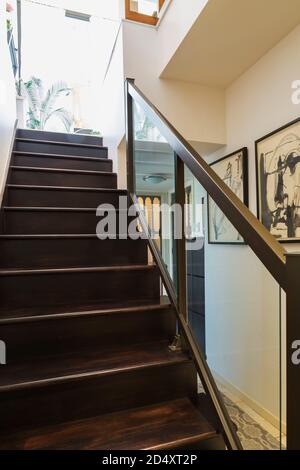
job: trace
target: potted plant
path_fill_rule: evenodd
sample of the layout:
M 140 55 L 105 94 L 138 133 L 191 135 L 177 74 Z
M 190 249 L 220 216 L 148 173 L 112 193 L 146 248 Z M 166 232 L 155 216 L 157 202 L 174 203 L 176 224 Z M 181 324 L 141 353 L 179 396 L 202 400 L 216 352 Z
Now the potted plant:
M 42 80 L 39 79 L 33 76 L 30 80 L 22 84 L 23 94 L 27 100 L 29 110 L 28 111 L 27 127 L 31 129 L 44 130 L 50 118 L 55 117 L 61 120 L 65 128 L 66 132 L 70 132 L 73 122 L 73 118 L 69 111 L 61 107 L 56 107 L 57 99 L 62 96 L 67 96 L 70 94 L 71 90 L 64 81 L 55 82 L 45 94 Z

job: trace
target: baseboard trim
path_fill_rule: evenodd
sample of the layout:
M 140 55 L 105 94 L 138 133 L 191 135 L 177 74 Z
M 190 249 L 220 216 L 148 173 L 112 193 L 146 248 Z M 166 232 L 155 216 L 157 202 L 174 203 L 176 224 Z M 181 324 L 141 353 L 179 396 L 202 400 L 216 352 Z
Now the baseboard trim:
M 213 372 L 216 382 L 225 388 L 235 397 L 237 401 L 241 401 L 250 408 L 256 413 L 279 431 L 280 429 L 280 422 L 277 416 L 274 415 L 260 404 L 254 400 L 231 383 L 215 372 Z M 286 428 L 286 424 L 284 421 L 282 424 L 282 431 L 285 435 L 287 430 Z

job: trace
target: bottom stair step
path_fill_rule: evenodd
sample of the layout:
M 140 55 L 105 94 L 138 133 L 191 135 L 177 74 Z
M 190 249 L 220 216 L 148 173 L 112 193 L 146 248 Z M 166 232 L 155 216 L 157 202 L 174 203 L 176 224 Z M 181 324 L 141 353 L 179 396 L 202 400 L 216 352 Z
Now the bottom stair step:
M 126 410 L 185 397 L 196 400 L 197 378 L 195 367 L 185 352 L 170 352 L 168 348 L 169 341 L 156 342 L 146 343 L 105 350 L 99 347 L 98 351 L 75 352 L 68 354 L 57 354 L 53 351 L 53 356 L 27 361 L 8 362 L 1 372 L 0 381 L 0 443 L 6 436 L 47 426 L 53 426 L 58 424 Z
M 131 370 L 139 370 L 149 367 L 180 363 L 189 361 L 189 356 L 184 352 L 170 352 L 168 347 L 170 343 L 167 341 L 161 341 L 152 343 L 141 343 L 134 345 L 113 349 L 90 351 L 82 351 L 61 355 L 53 355 L 39 360 L 16 363 L 8 363 L 0 376 L 0 392 L 13 391 L 47 386 L 55 384 L 80 381 L 90 377 L 94 377 L 105 376 L 117 373 L 125 373 Z
M 211 425 L 194 406 L 189 399 L 183 398 L 141 408 L 95 417 L 85 420 L 71 422 L 41 429 L 10 438 L 6 442 L 1 440 L 0 449 L 19 450 L 151 450 L 172 449 L 188 447 L 192 447 L 203 441 L 210 440 L 217 436 L 216 432 Z

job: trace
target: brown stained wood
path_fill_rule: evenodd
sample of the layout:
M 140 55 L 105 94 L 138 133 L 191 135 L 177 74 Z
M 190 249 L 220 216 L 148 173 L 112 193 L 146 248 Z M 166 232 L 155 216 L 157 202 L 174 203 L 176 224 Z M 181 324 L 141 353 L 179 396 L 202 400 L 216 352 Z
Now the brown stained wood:
M 120 226 L 120 220 L 124 221 L 124 230 L 121 234 L 127 237 L 129 224 L 134 221 L 136 217 L 132 216 L 128 216 L 127 209 L 117 210 L 111 209 L 108 211 L 103 211 L 101 216 L 96 214 L 96 208 L 56 207 L 9 207 L 5 206 L 2 211 L 3 215 L 2 221 L 4 234 L 75 234 L 96 234 L 98 223 L 104 219 L 107 221 L 107 216 L 109 212 L 112 214 L 111 225 L 105 225 L 103 228 L 105 234 L 112 227 L 113 233 L 109 232 L 112 235 L 117 235 L 113 238 L 119 238 L 120 232 L 119 228 Z
M 20 152 L 14 151 L 12 162 L 13 166 L 19 166 L 43 168 L 71 169 L 93 171 L 101 171 L 112 172 L 112 161 L 107 158 L 86 157 L 78 156 L 68 156 L 45 154 L 35 154 L 32 152 Z
M 60 355 L 72 354 L 75 344 L 77 353 L 93 352 L 99 349 L 99 355 L 105 349 L 129 347 L 133 344 L 153 343 L 163 341 L 172 342 L 176 328 L 176 318 L 173 310 L 170 306 L 150 305 L 146 306 L 106 310 L 74 312 L 33 316 L 33 312 L 28 312 L 31 316 L 8 317 L 0 320 L 1 338 L 9 347 L 9 361 L 8 368 L 12 364 L 16 365 L 21 362 L 28 361 L 33 358 L 40 359 L 53 354 Z
M 32 144 L 42 144 L 57 145 L 70 146 L 74 146 L 78 148 L 82 147 L 85 148 L 98 148 L 96 149 L 103 148 L 107 148 L 105 147 L 104 147 L 92 144 L 84 143 L 77 143 L 62 141 L 64 142 L 50 140 L 38 139 L 34 139 L 22 137 L 16 137 L 16 143 L 23 142 L 31 143 Z
M 21 432 L 39 427 L 92 417 L 117 411 L 127 410 L 174 399 L 188 397 L 195 403 L 197 380 L 195 370 L 191 361 L 170 363 L 140 368 L 134 368 L 108 375 L 88 376 L 81 380 L 54 383 L 43 387 L 33 387 L 1 393 L 0 410 L 1 417 L 0 426 L 0 440 L 16 431 Z
M 32 139 L 16 139 L 15 150 L 20 151 L 40 153 L 47 153 L 58 154 L 83 156 L 98 157 L 107 157 L 107 153 L 108 151 L 106 147 L 101 147 L 96 145 L 84 144 L 64 142 L 47 141 Z
M 134 313 L 140 313 L 162 311 L 172 309 L 171 304 L 151 304 L 143 305 L 141 304 L 137 306 L 124 306 L 116 308 L 100 309 L 89 310 L 87 306 L 82 305 L 82 310 L 69 311 L 63 308 L 60 312 L 52 313 L 50 309 L 44 309 L 44 315 L 31 315 L 32 310 L 23 309 L 22 314 L 16 315 L 4 316 L 0 317 L 0 325 L 2 325 L 17 323 L 36 322 L 60 319 L 101 316 L 108 316 L 118 314 L 118 315 Z
M 11 166 L 8 181 L 9 184 L 27 185 L 52 186 L 60 186 L 98 188 L 108 188 L 117 189 L 117 175 L 110 172 L 94 171 L 45 168 L 25 167 Z
M 103 141 L 102 137 L 97 136 L 93 135 L 73 133 L 67 133 L 48 131 L 43 131 L 27 129 L 21 129 L 21 128 L 17 130 L 17 137 L 35 140 L 51 141 L 58 142 L 65 142 L 75 144 L 91 144 L 96 145 L 100 147 L 103 146 Z
M 92 207 L 96 208 L 101 204 L 111 204 L 118 209 L 121 196 L 127 196 L 127 191 L 108 188 L 71 187 L 55 186 L 20 185 L 8 184 L 6 192 L 6 200 L 5 205 L 12 207 L 63 207 Z
M 106 162 L 108 159 L 105 157 L 98 157 L 82 156 L 58 154 L 53 154 L 30 152 L 20 151 L 14 150 L 13 153 L 14 156 L 24 157 L 25 161 L 28 157 L 36 158 L 34 157 L 39 158 L 39 157 L 44 158 L 45 161 L 54 159 L 70 161 L 73 159 L 77 161 L 81 161 L 85 162 L 89 161 L 94 162 Z
M 8 236 L 0 236 L 0 269 L 11 268 L 30 269 L 49 268 L 87 267 L 98 266 L 100 259 L 102 266 L 126 265 L 137 264 L 144 265 L 148 264 L 147 249 L 147 244 L 145 240 L 118 239 L 114 240 L 99 240 L 95 234 L 79 235 L 81 234 L 71 235 L 38 235 L 34 236 L 32 235 Z
M 131 370 L 179 363 L 188 361 L 189 359 L 185 353 L 171 353 L 168 347 L 170 342 L 166 341 L 161 342 L 157 341 L 153 343 L 145 343 L 134 345 L 127 345 L 122 348 L 91 351 L 83 351 L 66 354 L 61 354 L 59 357 L 53 353 L 49 356 L 42 359 L 35 358 L 34 362 L 30 361 L 25 361 L 20 364 L 13 364 L 7 365 L 1 373 L 0 380 L 0 394 L 3 392 L 36 388 L 61 383 L 73 382 L 92 377 L 106 376 L 118 373 L 125 373 Z
M 179 399 L 146 407 L 92 418 L 87 420 L 68 423 L 43 429 L 0 442 L 0 449 L 37 450 L 41 449 L 48 450 L 150 450 L 175 449 L 183 446 L 191 446 L 206 439 L 211 439 L 216 436 L 216 432 L 188 399 Z
M 40 270 L 10 270 L 0 271 L 0 288 L 1 306 L 0 315 L 6 312 L 13 312 L 25 308 L 40 309 L 42 314 L 43 309 L 51 307 L 54 313 L 56 307 L 61 308 L 65 306 L 70 308 L 82 305 L 96 305 L 100 308 L 114 304 L 120 306 L 125 302 L 139 303 L 158 303 L 160 294 L 159 274 L 155 266 L 117 266 L 115 267 L 52 269 Z
M 140 23 L 142 23 L 147 24 L 152 26 L 156 26 L 159 20 L 159 18 L 155 16 L 152 16 L 140 13 L 132 10 L 131 7 L 130 0 L 125 0 L 125 15 L 126 19 Z M 163 5 L 165 0 L 159 0 L 159 10 L 161 9 Z

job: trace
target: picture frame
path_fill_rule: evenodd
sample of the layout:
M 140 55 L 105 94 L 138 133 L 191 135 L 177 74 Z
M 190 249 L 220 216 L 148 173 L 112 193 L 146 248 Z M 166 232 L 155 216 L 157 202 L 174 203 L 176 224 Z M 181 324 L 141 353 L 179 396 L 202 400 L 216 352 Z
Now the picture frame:
M 271 234 L 281 243 L 293 243 L 300 242 L 300 118 L 298 118 L 264 136 L 255 142 L 256 161 L 257 193 L 257 210 L 258 218 Z
M 247 207 L 249 203 L 248 188 L 248 148 L 244 147 L 217 160 L 210 165 L 214 170 L 242 201 Z M 207 203 L 208 233 L 208 244 L 235 245 L 246 245 L 242 237 L 215 203 L 212 198 L 208 196 Z

